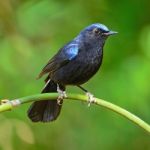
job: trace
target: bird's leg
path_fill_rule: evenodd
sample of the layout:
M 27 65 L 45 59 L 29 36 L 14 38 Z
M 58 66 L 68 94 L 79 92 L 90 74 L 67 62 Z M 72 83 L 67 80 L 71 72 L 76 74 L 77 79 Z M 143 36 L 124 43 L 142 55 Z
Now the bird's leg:
M 63 99 L 67 97 L 66 92 L 62 89 L 60 85 L 57 84 L 57 91 L 59 94 L 58 99 L 57 97 L 57 102 L 59 105 L 63 105 L 62 104 Z
M 85 92 L 88 97 L 88 107 L 90 107 L 91 103 L 94 103 L 95 101 L 94 95 L 87 91 L 86 89 L 79 85 L 76 86 L 78 87 L 83 91 Z

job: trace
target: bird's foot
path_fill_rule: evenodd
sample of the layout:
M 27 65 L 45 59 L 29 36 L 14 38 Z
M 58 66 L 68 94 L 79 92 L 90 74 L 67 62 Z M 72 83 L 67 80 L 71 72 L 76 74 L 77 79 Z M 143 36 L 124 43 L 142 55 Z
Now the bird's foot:
M 95 101 L 94 95 L 89 92 L 86 92 L 86 94 L 88 97 L 88 107 L 90 107 L 91 103 L 94 103 Z
M 60 89 L 58 85 L 57 87 L 57 91 L 59 94 L 58 99 L 57 97 L 57 101 L 58 105 L 62 105 L 63 99 L 66 98 L 67 98 L 67 96 L 66 92 Z

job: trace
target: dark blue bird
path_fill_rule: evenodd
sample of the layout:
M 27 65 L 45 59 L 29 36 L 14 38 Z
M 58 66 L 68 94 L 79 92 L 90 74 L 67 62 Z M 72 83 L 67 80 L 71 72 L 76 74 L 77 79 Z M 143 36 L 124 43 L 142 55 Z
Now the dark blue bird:
M 58 116 L 60 112 L 62 105 L 62 101 L 59 100 L 64 96 L 65 96 L 65 89 L 67 85 L 72 85 L 77 86 L 83 90 L 84 91 L 88 93 L 89 99 L 93 96 L 86 91 L 81 85 L 88 81 L 93 75 L 97 72 L 101 65 L 103 56 L 103 48 L 106 40 L 108 36 L 116 33 L 118 32 L 110 31 L 105 25 L 97 23 L 89 26 L 82 30 L 77 37 L 74 38 L 71 42 L 67 43 L 64 47 L 60 49 L 56 55 L 51 58 L 45 67 L 44 67 L 39 75 L 39 78 L 43 76 L 44 74 L 48 74 L 48 75 L 45 81 L 46 83 L 42 93 L 58 92 L 62 94 L 61 95 L 58 100 L 51 100 L 37 101 L 32 104 L 28 111 L 28 117 L 34 122 L 47 122 L 55 120 Z

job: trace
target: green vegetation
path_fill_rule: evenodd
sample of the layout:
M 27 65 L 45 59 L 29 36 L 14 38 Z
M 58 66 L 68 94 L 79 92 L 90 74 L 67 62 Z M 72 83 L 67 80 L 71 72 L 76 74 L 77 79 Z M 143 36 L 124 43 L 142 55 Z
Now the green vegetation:
M 100 71 L 84 86 L 97 97 L 104 99 L 123 107 L 150 123 L 150 91 L 149 93 L 150 86 L 149 82 L 150 72 L 150 16 L 149 18 L 150 11 L 149 7 L 150 3 L 148 0 L 141 0 L 137 1 L 133 0 L 120 1 L 106 0 L 81 0 L 72 1 L 62 0 L 45 0 L 41 1 L 37 0 L 4 0 L 0 2 L 0 68 L 1 72 L 0 85 L 0 99 L 8 98 L 13 99 L 15 98 L 39 93 L 44 84 L 43 80 L 37 80 L 35 79 L 44 65 L 55 52 L 64 44 L 76 36 L 81 29 L 92 23 L 98 22 L 106 24 L 110 29 L 118 31 L 119 34 L 108 40 L 105 47 L 103 64 Z M 150 150 L 150 138 L 148 134 L 125 119 L 115 114 L 93 105 L 89 108 L 84 104 L 77 102 L 71 101 L 64 104 L 62 112 L 58 120 L 50 124 L 34 124 L 27 118 L 26 111 L 29 106 L 29 103 L 11 112 L 0 114 L 0 150 L 14 150 L 23 149 L 34 150 L 49 149 L 56 150 L 60 149 L 65 150 L 81 150 L 85 149 L 88 150 L 92 149 L 97 150 Z M 72 92 L 83 93 L 75 87 L 68 87 L 68 92 Z

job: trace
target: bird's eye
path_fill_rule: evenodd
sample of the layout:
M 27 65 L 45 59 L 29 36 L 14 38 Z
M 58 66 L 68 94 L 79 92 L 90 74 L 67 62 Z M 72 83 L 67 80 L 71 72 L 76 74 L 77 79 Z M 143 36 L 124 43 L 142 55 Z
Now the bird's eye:
M 100 30 L 96 28 L 94 28 L 93 31 L 95 34 L 99 34 L 100 32 Z

